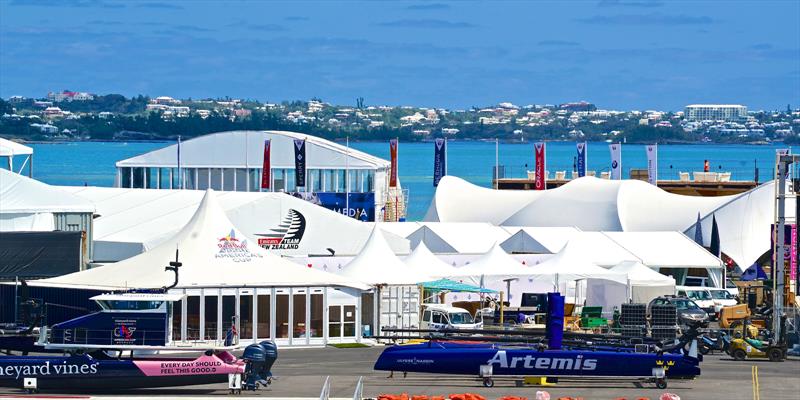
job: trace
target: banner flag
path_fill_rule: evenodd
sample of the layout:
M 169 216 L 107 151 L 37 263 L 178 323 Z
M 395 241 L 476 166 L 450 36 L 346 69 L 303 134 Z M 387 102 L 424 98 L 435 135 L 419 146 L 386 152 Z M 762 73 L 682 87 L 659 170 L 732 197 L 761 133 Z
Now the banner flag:
M 611 165 L 610 178 L 618 180 L 622 179 L 622 161 L 621 148 L 622 146 L 619 142 L 614 144 L 610 144 L 609 147 L 611 154 Z
M 261 189 L 270 189 L 271 173 L 271 164 L 270 159 L 271 145 L 271 141 L 267 138 L 264 143 L 264 149 L 262 170 L 261 185 Z
M 797 276 L 797 267 L 798 263 L 797 256 L 797 237 L 798 233 L 796 224 L 785 224 L 784 227 L 784 264 L 791 280 L 795 280 Z M 775 224 L 771 224 L 771 243 L 772 259 L 774 263 L 779 258 L 774 255 L 775 249 L 777 229 Z
M 437 187 L 441 178 L 447 174 L 446 167 L 446 139 L 442 138 L 436 138 L 434 144 L 434 161 L 433 184 L 434 187 Z
M 577 169 L 578 177 L 583 177 L 586 175 L 587 155 L 587 142 L 580 142 L 576 143 L 577 151 Z
M 294 139 L 295 165 L 295 185 L 298 187 L 306 187 L 306 143 L 305 139 Z
M 390 139 L 390 148 L 391 166 L 389 187 L 397 187 L 398 161 L 398 139 Z
M 657 185 L 658 163 L 657 144 L 652 145 L 648 145 L 646 146 L 648 178 L 648 182 L 653 185 Z
M 535 154 L 535 177 L 534 190 L 546 190 L 545 164 L 546 160 L 545 155 L 545 142 L 534 142 Z

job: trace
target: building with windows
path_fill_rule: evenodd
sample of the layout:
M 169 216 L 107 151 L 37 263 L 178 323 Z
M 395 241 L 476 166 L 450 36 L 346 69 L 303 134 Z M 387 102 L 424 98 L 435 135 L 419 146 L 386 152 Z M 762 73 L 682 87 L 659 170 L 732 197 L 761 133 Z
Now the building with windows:
M 685 107 L 685 118 L 689 121 L 703 121 L 707 120 L 716 121 L 720 120 L 727 121 L 734 121 L 745 120 L 747 117 L 747 110 L 746 106 L 740 105 L 706 104 L 696 104 L 694 105 L 689 105 Z
M 265 140 L 271 140 L 269 188 L 262 191 L 287 192 L 327 208 L 361 220 L 398 220 L 405 217 L 406 196 L 399 188 L 389 188 L 390 162 L 321 138 L 299 133 L 283 131 L 228 131 L 201 136 L 181 143 L 179 166 L 177 144 L 117 162 L 117 187 L 129 188 L 176 189 L 259 192 L 261 188 Z M 294 139 L 306 140 L 306 185 L 295 183 Z

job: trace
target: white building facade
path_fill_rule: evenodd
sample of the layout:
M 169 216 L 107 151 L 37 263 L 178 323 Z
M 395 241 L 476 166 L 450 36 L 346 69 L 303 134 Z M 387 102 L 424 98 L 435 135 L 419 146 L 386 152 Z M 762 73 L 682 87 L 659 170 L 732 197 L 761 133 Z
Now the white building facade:
M 707 120 L 716 121 L 720 120 L 729 121 L 736 121 L 745 120 L 747 117 L 747 110 L 746 106 L 740 105 L 703 104 L 696 104 L 694 105 L 689 105 L 685 107 L 685 118 L 690 121 L 703 121 Z

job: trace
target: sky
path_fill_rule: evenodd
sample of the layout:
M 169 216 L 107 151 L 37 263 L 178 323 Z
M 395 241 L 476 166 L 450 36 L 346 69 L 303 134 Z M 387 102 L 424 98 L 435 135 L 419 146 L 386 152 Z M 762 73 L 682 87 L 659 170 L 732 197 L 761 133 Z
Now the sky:
M 407 105 L 461 109 L 509 101 L 519 105 L 590 101 L 607 110 L 679 110 L 692 103 L 736 103 L 755 109 L 785 109 L 787 104 L 800 107 L 800 0 L 758 1 L 604 0 L 580 1 L 348 1 L 230 1 L 0 0 L 0 96 L 44 97 L 50 91 L 64 90 L 189 98 L 228 97 L 274 102 L 320 98 L 333 104 L 354 105 L 361 96 L 367 105 Z

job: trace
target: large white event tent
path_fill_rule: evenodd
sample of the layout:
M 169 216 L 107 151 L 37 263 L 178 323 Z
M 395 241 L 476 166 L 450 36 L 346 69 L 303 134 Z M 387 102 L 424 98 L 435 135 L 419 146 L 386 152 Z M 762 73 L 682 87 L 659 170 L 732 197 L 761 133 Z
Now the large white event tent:
M 532 269 L 524 265 L 505 252 L 497 242 L 484 254 L 462 267 L 455 268 L 452 277 L 470 277 L 477 282 L 483 277 L 494 277 L 513 276 L 530 274 Z
M 216 196 L 220 205 L 234 224 L 252 239 L 264 241 L 270 252 L 281 255 L 303 256 L 310 255 L 330 255 L 331 249 L 337 255 L 356 255 L 369 236 L 374 224 L 362 222 L 286 194 L 273 192 L 217 192 Z M 94 260 L 98 262 L 114 262 L 128 258 L 153 248 L 171 236 L 188 222 L 202 199 L 204 191 L 159 189 L 133 189 L 61 186 L 53 188 L 67 193 L 70 198 L 80 198 L 82 202 L 96 207 Z M 387 232 L 386 237 L 395 253 L 408 253 L 410 249 L 406 239 Z M 291 228 L 293 234 L 288 234 L 287 228 Z
M 716 215 L 720 229 L 721 249 L 742 268 L 749 266 L 761 255 L 769 250 L 769 232 L 774 210 L 774 180 L 742 194 L 729 196 L 703 197 L 671 194 L 645 182 L 636 180 L 606 180 L 590 177 L 576 179 L 558 188 L 544 191 L 501 191 L 482 188 L 455 177 L 447 177 L 440 182 L 425 219 L 432 222 L 485 222 L 506 226 L 573 226 L 584 231 L 672 231 L 692 233 L 698 214 L 703 218 L 704 235 L 710 235 L 711 214 Z M 787 207 L 789 216 L 793 215 L 792 207 Z
M 32 148 L 16 142 L 6 139 L 0 137 L 0 158 L 7 158 L 6 165 L 9 171 L 14 172 L 14 157 L 19 156 L 26 156 L 25 159 L 17 172 L 21 174 L 26 164 L 29 164 L 29 177 L 32 172 L 32 162 L 33 150 Z
M 0 231 L 51 231 L 57 229 L 66 230 L 64 224 L 57 220 L 65 214 L 78 214 L 90 221 L 95 208 L 92 203 L 63 190 L 12 172 L 0 168 Z
M 663 295 L 670 295 L 675 293 L 675 279 L 671 277 L 663 275 L 637 261 L 624 261 L 610 269 L 610 272 L 627 275 L 629 289 L 628 292 L 628 298 L 634 303 L 647 303 L 654 298 Z
M 453 276 L 457 269 L 439 258 L 431 252 L 423 242 L 420 242 L 411 254 L 402 261 L 411 269 L 434 278 Z
M 363 326 L 370 325 L 375 334 L 380 335 L 383 328 L 399 328 L 410 329 L 419 327 L 419 309 L 420 293 L 417 283 L 431 280 L 431 276 L 417 269 L 413 269 L 400 260 L 393 252 L 387 243 L 379 226 L 375 225 L 367 241 L 359 254 L 355 257 L 337 273 L 341 276 L 367 284 L 373 288 L 372 293 L 363 293 L 362 298 L 362 310 L 361 317 Z
M 512 254 L 517 253 L 532 254 L 555 254 L 568 242 L 574 237 L 580 233 L 579 229 L 572 227 L 517 227 L 505 226 L 504 229 L 509 232 L 516 232 L 501 243 L 501 247 L 507 252 Z
M 268 252 L 250 242 L 228 218 L 217 202 L 213 191 L 209 190 L 187 224 L 177 233 L 149 251 L 120 262 L 58 277 L 35 281 L 30 285 L 72 288 L 108 290 L 159 288 L 172 286 L 176 276 L 163 268 L 178 255 L 182 264 L 174 287 L 168 292 L 185 294 L 189 297 L 176 308 L 172 322 L 172 341 L 191 340 L 214 341 L 223 339 L 222 332 L 235 315 L 242 340 L 273 339 L 284 345 L 323 344 L 330 340 L 359 340 L 356 320 L 348 330 L 350 337 L 343 336 L 343 329 L 336 329 L 338 337 L 333 337 L 329 325 L 341 325 L 342 321 L 329 321 L 329 313 L 334 310 L 356 313 L 361 293 L 367 286 L 353 279 L 303 267 Z
M 417 230 L 406 236 L 413 248 L 422 242 L 433 252 L 439 254 L 455 253 L 460 254 L 481 254 L 486 252 L 496 244 L 505 241 L 510 235 L 508 231 L 500 227 L 487 223 L 423 223 Z

